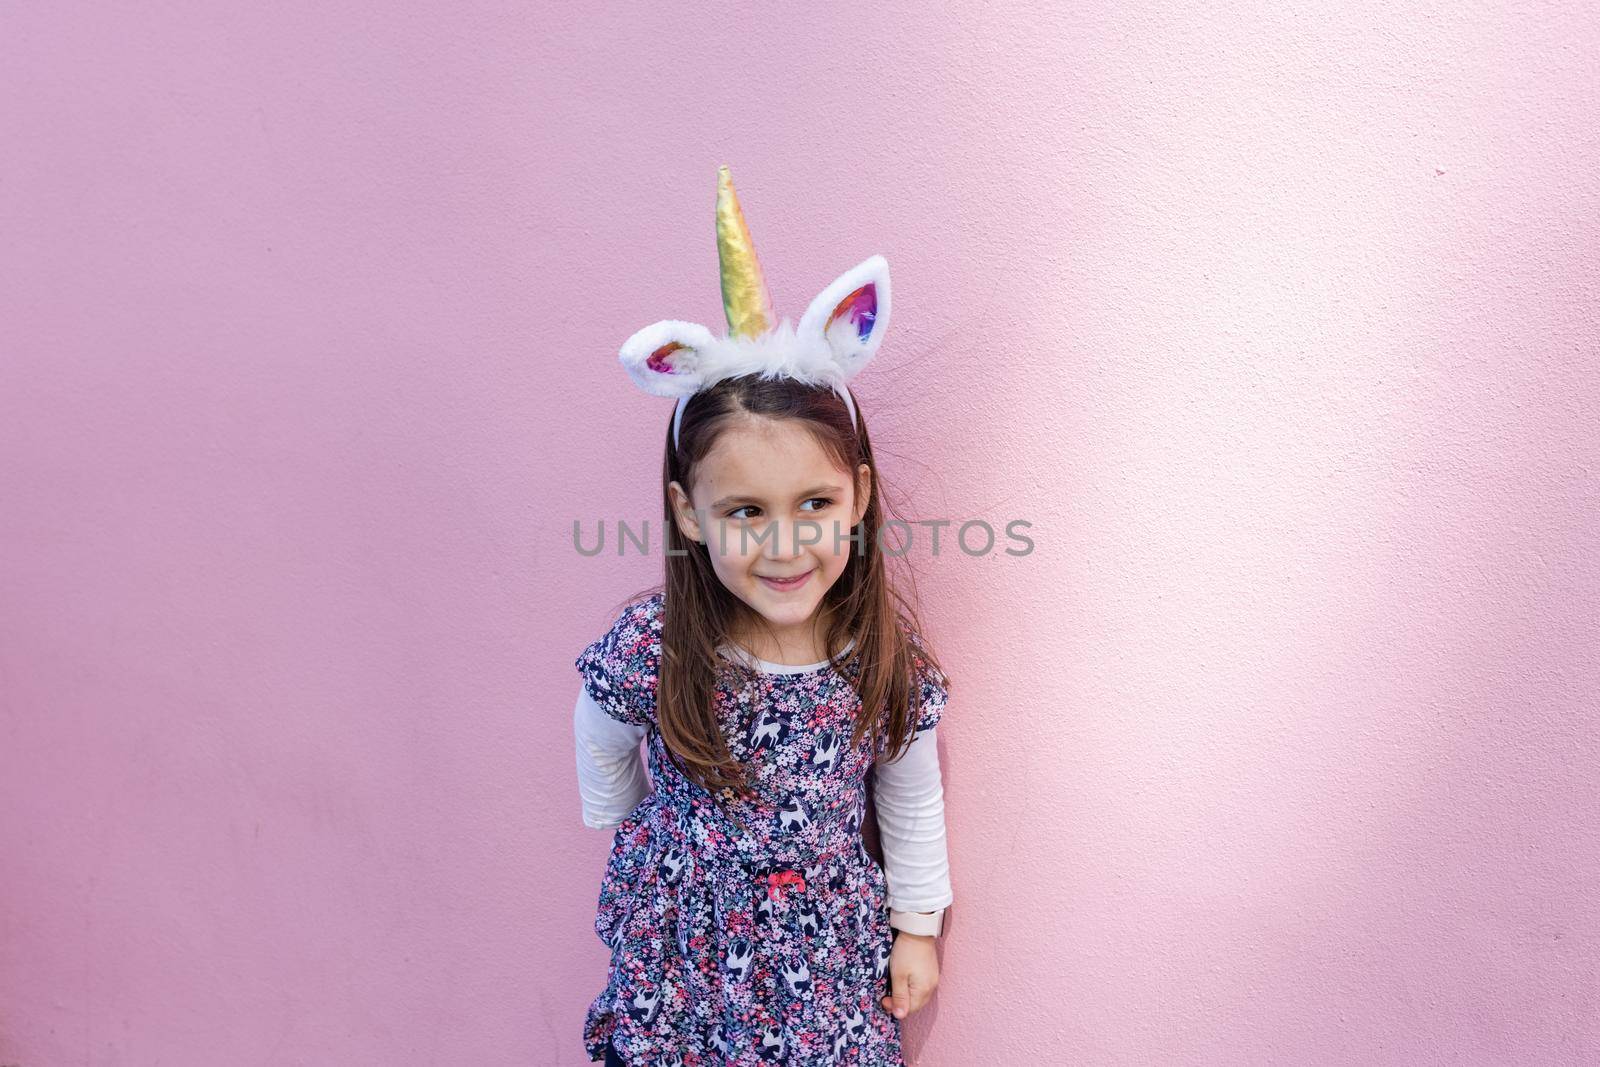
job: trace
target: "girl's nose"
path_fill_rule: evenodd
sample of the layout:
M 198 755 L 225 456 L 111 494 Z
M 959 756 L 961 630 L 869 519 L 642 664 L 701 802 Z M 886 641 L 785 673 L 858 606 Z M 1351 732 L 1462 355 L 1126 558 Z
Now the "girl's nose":
M 805 535 L 804 527 L 792 522 L 783 520 L 774 520 L 769 527 L 762 541 L 762 554 L 764 558 L 777 560 L 794 558 L 801 555 L 804 547 L 801 543 Z

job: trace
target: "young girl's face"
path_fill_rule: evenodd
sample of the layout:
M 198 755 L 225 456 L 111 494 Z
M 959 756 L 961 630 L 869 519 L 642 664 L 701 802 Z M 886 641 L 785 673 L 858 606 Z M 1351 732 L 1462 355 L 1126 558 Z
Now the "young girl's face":
M 768 620 L 776 633 L 803 655 L 811 644 L 813 619 L 825 593 L 841 576 L 856 545 L 848 536 L 865 513 L 870 492 L 870 466 L 861 463 L 855 475 L 840 469 L 799 421 L 750 417 L 724 430 L 697 469 L 692 500 L 676 480 L 669 485 L 678 526 L 685 536 L 706 544 L 712 567 L 722 584 L 751 610 Z M 800 579 L 789 584 L 775 579 Z

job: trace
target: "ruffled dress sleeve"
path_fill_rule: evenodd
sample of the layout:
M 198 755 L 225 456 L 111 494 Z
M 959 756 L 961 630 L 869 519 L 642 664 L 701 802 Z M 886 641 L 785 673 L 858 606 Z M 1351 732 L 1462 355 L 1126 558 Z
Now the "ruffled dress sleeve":
M 663 593 L 656 593 L 626 607 L 604 634 L 586 647 L 574 661 L 588 695 L 610 718 L 634 726 L 647 726 L 654 721 L 657 682 L 661 648 L 661 612 Z
M 917 702 L 917 715 L 914 732 L 920 732 L 931 729 L 941 720 L 949 695 L 947 678 L 922 657 L 925 647 L 919 635 L 910 631 L 908 638 L 912 646 L 915 675 L 918 681 L 916 696 Z

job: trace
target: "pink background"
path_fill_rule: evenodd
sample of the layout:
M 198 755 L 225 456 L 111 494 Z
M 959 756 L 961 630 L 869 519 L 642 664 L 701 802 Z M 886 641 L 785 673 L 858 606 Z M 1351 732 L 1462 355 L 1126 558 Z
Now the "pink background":
M 573 1065 L 606 956 L 590 925 L 609 836 L 580 825 L 571 740 L 572 659 L 661 561 L 576 555 L 572 522 L 656 517 L 660 445 L 672 405 L 634 390 L 614 359 L 629 332 L 665 316 L 721 327 L 712 222 L 715 165 L 730 163 L 780 310 L 794 317 L 835 274 L 878 251 L 894 268 L 895 317 L 879 359 L 854 382 L 892 483 L 916 517 L 1031 521 L 1032 555 L 923 558 L 922 600 L 957 689 L 942 732 L 954 894 L 936 1001 L 906 1025 L 914 1064 L 1575 1063 L 1600 1061 L 1600 641 L 1600 318 L 1600 31 L 1591 4 L 1201 5 L 807 5 L 702 13 L 705 6 L 9 4 L 0 65 L 0 1065 Z

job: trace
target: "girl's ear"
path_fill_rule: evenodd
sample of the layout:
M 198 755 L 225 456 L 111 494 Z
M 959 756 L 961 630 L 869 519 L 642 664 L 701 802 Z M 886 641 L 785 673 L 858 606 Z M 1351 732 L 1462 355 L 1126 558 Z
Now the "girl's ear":
M 889 321 L 890 297 L 888 264 L 882 255 L 875 255 L 841 275 L 813 300 L 800 320 L 797 333 L 825 338 L 836 363 L 846 379 L 858 372 L 872 357 L 881 343 Z
M 691 500 L 678 481 L 670 481 L 668 489 L 671 498 L 674 520 L 681 534 L 687 539 L 702 543 L 705 539 L 698 516 L 694 512 Z
M 856 478 L 856 491 L 854 495 L 854 502 L 852 527 L 860 523 L 864 518 L 870 502 L 872 490 L 872 471 L 870 465 L 863 463 L 858 466 Z
M 691 395 L 699 390 L 704 379 L 701 371 L 702 357 L 715 341 L 710 331 L 698 324 L 673 320 L 663 320 L 636 332 L 621 347 L 619 359 L 635 383 L 650 395 L 675 397 Z

